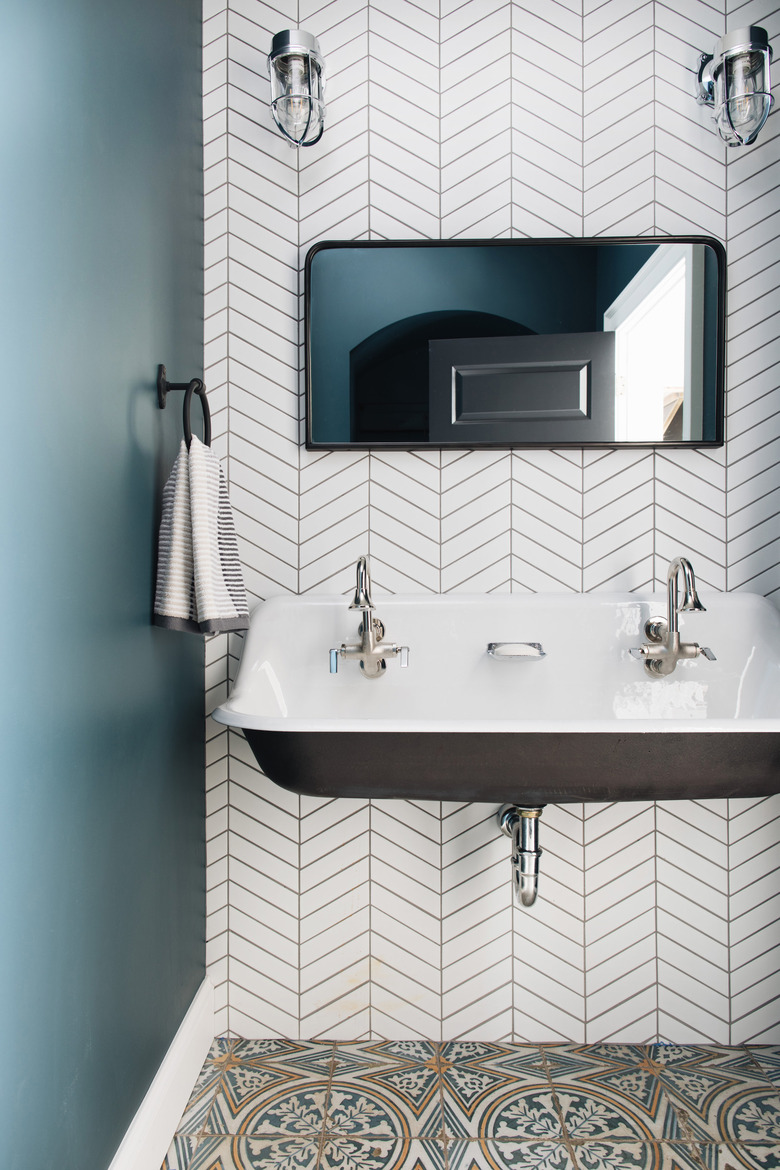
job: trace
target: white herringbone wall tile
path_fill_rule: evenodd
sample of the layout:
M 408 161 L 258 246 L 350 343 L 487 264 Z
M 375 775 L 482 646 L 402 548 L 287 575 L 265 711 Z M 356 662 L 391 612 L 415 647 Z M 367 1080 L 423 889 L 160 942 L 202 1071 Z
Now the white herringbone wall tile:
M 473 237 L 490 238 L 508 233 L 511 225 L 512 184 L 511 121 L 511 6 L 508 0 L 468 0 L 461 4 L 444 4 L 440 21 L 441 203 L 441 238 Z
M 780 798 L 774 796 L 761 800 L 733 800 L 729 802 L 729 854 L 731 1043 L 778 1043 L 780 1039 L 780 991 L 777 974 L 780 963 L 780 893 L 777 880 L 780 867 Z
M 585 1037 L 587 1041 L 640 1042 L 654 1038 L 657 1031 L 655 809 L 651 802 L 625 802 L 584 805 L 585 897 L 585 975 L 587 990 Z
M 447 803 L 442 806 L 442 868 L 441 1035 L 447 1039 L 471 1037 L 494 1041 L 513 1038 L 513 974 L 511 889 L 506 837 L 497 832 L 496 805 Z
M 369 888 L 369 802 L 358 800 L 317 800 L 310 798 L 303 801 L 301 824 L 300 881 L 300 947 L 301 1036 L 349 1039 L 369 1032 L 370 979 Z
M 583 140 L 583 67 L 582 20 L 579 4 L 552 3 L 540 5 L 527 2 L 512 3 L 512 227 L 514 235 L 535 236 L 582 235 L 583 206 L 582 168 Z
M 584 235 L 642 235 L 653 228 L 655 197 L 653 115 L 654 81 L 654 4 L 645 0 L 608 0 L 602 4 L 586 0 L 583 13 L 584 117 Z
M 726 152 L 689 92 L 698 54 L 733 23 L 759 23 L 780 38 L 777 4 L 650 0 L 554 0 L 540 8 L 524 0 L 210 0 L 204 13 L 205 363 L 217 449 L 227 465 L 247 587 L 253 600 L 285 592 L 351 592 L 357 556 L 370 554 L 376 592 L 635 590 L 662 586 L 670 557 L 690 554 L 703 592 L 737 587 L 780 597 L 780 371 L 778 167 L 780 114 L 774 112 L 757 145 Z M 299 799 L 261 775 L 241 734 L 210 726 L 207 749 L 207 955 L 221 1026 L 246 1035 L 516 1039 L 778 1041 L 775 984 L 780 963 L 777 800 L 547 806 L 542 820 L 543 876 L 535 908 L 511 906 L 508 841 L 498 831 L 493 805 Z M 711 233 L 727 244 L 729 297 L 728 444 L 719 451 L 552 451 L 306 452 L 302 447 L 302 265 L 309 245 L 323 239 L 629 235 Z M 265 59 L 273 32 L 297 25 L 318 35 L 326 60 L 328 113 L 324 139 L 312 150 L 291 151 L 269 121 Z M 240 637 L 209 641 L 206 674 L 207 709 L 218 703 L 235 669 Z
M 684 1043 L 729 1043 L 729 978 L 728 813 L 726 800 L 696 801 L 678 800 L 657 804 L 658 1032 L 663 1039 Z
M 511 454 L 503 451 L 442 452 L 441 495 L 441 592 L 481 592 L 508 591 L 511 578 Z
M 439 454 L 403 451 L 376 451 L 370 457 L 370 496 L 369 521 L 371 566 L 373 582 L 384 592 L 440 592 L 441 508 Z
M 579 451 L 512 451 L 512 528 L 511 575 L 513 592 L 581 591 L 583 561 L 583 453 Z
M 652 587 L 653 569 L 655 463 L 653 453 L 643 450 L 584 451 L 583 482 L 584 502 L 583 537 L 583 587 L 585 591 L 606 590 L 634 591 L 638 589 Z
M 272 783 L 259 771 L 244 737 L 231 732 L 230 795 L 228 840 L 229 856 L 229 977 L 230 981 L 229 1026 L 232 1032 L 251 1037 L 273 1034 L 285 1036 L 298 1034 L 300 1025 L 299 990 L 302 977 L 299 944 L 301 905 L 299 882 L 300 866 L 301 798 Z
M 378 800 L 371 803 L 371 1032 L 385 1039 L 422 1038 L 437 1039 L 441 1037 L 442 1003 L 442 890 L 441 805 L 437 802 Z
M 584 819 L 582 804 L 546 806 L 540 827 L 540 841 L 543 852 L 544 879 L 540 879 L 540 896 L 532 908 L 512 906 L 514 947 L 514 1039 L 521 1041 L 573 1041 L 582 1044 L 586 1038 L 584 899 Z

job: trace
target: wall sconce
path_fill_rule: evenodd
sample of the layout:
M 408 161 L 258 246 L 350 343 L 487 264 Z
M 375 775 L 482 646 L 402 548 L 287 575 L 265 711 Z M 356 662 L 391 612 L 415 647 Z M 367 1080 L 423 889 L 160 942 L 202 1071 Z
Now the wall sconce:
M 727 33 L 716 42 L 712 55 L 702 54 L 698 70 L 697 102 L 713 108 L 719 136 L 730 146 L 748 145 L 754 141 L 765 123 L 772 105 L 770 67 L 772 51 L 765 30 L 757 26 L 749 26 Z
M 325 108 L 322 101 L 324 82 L 323 72 L 324 64 L 317 39 L 302 29 L 284 30 L 274 35 L 268 65 L 271 83 L 271 111 L 277 127 L 294 147 L 314 145 L 323 135 Z

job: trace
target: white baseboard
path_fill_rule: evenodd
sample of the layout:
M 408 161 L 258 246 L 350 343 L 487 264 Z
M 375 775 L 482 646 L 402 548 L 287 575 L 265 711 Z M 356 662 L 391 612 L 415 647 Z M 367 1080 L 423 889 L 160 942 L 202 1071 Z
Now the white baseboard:
M 214 988 L 207 977 L 196 994 L 125 1136 L 110 1165 L 108 1170 L 160 1170 L 214 1036 Z

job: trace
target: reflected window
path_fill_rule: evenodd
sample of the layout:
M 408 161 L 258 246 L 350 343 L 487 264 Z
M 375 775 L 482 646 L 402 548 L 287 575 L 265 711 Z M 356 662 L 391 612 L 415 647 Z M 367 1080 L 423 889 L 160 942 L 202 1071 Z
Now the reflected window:
M 704 270 L 698 254 L 690 244 L 678 244 L 660 248 L 645 264 L 604 314 L 604 329 L 615 331 L 615 441 L 636 442 L 686 441 L 700 433 L 703 368 L 699 355 L 704 325 Z

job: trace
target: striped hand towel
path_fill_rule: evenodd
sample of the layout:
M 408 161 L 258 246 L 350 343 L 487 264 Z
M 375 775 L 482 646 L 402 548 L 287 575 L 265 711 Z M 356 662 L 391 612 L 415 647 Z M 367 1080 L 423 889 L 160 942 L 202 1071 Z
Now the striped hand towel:
M 154 606 L 154 623 L 173 629 L 204 633 L 244 630 L 249 626 L 248 604 L 242 578 L 236 537 L 224 474 L 218 457 L 193 435 L 189 452 L 184 440 L 163 493 L 163 509 L 159 535 L 157 585 Z

